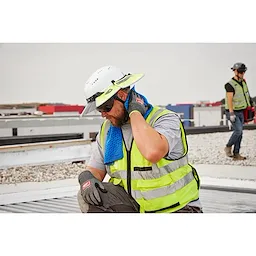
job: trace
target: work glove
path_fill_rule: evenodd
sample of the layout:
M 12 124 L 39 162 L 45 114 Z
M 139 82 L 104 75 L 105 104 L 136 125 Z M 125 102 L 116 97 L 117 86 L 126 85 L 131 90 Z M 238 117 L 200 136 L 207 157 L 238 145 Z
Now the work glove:
M 145 105 L 143 98 L 142 98 L 134 91 L 132 90 L 131 89 L 129 97 L 130 96 L 129 100 L 128 107 L 127 111 L 129 115 L 134 111 L 136 111 L 140 112 L 142 116 L 144 116 L 148 108 L 147 107 L 149 106 Z
M 83 172 L 79 175 L 79 177 L 80 189 L 82 197 L 86 203 L 93 205 L 102 205 L 102 201 L 98 190 L 100 189 L 103 192 L 107 192 L 102 183 L 102 182 L 95 178 L 91 172 L 87 170 Z
M 233 124 L 235 121 L 236 117 L 234 113 L 235 112 L 230 112 L 230 120 Z

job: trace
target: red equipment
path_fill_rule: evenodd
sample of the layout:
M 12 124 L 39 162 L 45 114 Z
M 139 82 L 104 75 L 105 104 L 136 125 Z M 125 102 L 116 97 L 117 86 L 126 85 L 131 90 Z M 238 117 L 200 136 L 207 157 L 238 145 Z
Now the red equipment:
M 247 107 L 244 111 L 244 123 L 246 123 L 250 122 L 254 120 L 254 122 L 256 122 L 255 109 L 254 107 Z

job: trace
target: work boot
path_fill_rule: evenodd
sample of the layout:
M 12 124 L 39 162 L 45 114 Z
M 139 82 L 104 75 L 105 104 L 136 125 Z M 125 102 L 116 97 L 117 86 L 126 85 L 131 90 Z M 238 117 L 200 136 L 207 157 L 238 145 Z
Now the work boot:
M 240 160 L 244 160 L 247 158 L 242 156 L 238 153 L 239 154 L 234 154 L 233 159 L 235 161 Z
M 232 149 L 232 147 L 227 147 L 227 145 L 224 149 L 224 150 L 226 154 L 226 156 L 231 157 L 233 157 L 233 155 L 231 151 Z

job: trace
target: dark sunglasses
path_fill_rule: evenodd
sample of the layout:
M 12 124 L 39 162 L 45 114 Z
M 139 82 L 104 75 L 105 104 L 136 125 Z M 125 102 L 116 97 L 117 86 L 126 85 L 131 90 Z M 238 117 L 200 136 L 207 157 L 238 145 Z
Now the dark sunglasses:
M 240 74 L 242 74 L 246 72 L 246 70 L 239 70 L 239 69 L 236 71 Z
M 102 112 L 110 112 L 113 107 L 115 99 L 116 100 L 117 100 L 123 103 L 124 105 L 124 101 L 121 99 L 115 94 L 116 95 L 114 95 L 108 100 L 104 103 L 98 107 L 97 106 L 97 111 Z

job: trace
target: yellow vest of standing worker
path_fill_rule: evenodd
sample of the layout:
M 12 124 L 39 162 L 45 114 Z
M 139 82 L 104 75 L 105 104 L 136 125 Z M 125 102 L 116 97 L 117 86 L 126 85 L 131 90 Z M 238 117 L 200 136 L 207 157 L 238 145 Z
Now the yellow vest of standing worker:
M 176 160 L 167 160 L 163 158 L 158 162 L 154 164 L 145 159 L 138 149 L 135 140 L 132 141 L 132 145 L 130 151 L 126 150 L 124 140 L 122 143 L 123 153 L 124 155 L 122 159 L 115 161 L 112 165 L 108 166 L 107 171 L 111 178 L 109 181 L 116 185 L 119 184 L 135 199 L 140 206 L 140 212 L 144 212 L 148 213 L 155 212 L 173 212 L 182 208 L 190 202 L 199 198 L 199 193 L 200 181 L 195 168 L 189 164 L 187 155 L 188 149 L 184 128 L 182 123 L 180 121 L 180 125 L 182 140 L 184 147 L 184 155 L 180 158 Z M 152 126 L 159 117 L 171 112 L 170 110 L 154 107 L 145 121 Z M 111 123 L 106 120 L 102 125 L 100 133 L 100 139 L 103 150 L 103 156 L 105 152 L 105 144 L 107 132 Z
M 234 96 L 233 97 L 233 109 L 236 110 L 242 110 L 246 108 L 248 107 L 246 106 L 251 106 L 250 104 L 250 100 L 248 88 L 246 82 L 242 81 L 243 86 L 242 86 L 238 83 L 232 79 L 229 82 L 230 85 L 234 88 L 235 92 Z M 226 95 L 225 104 L 225 109 L 229 109 L 228 104 L 227 97 Z

